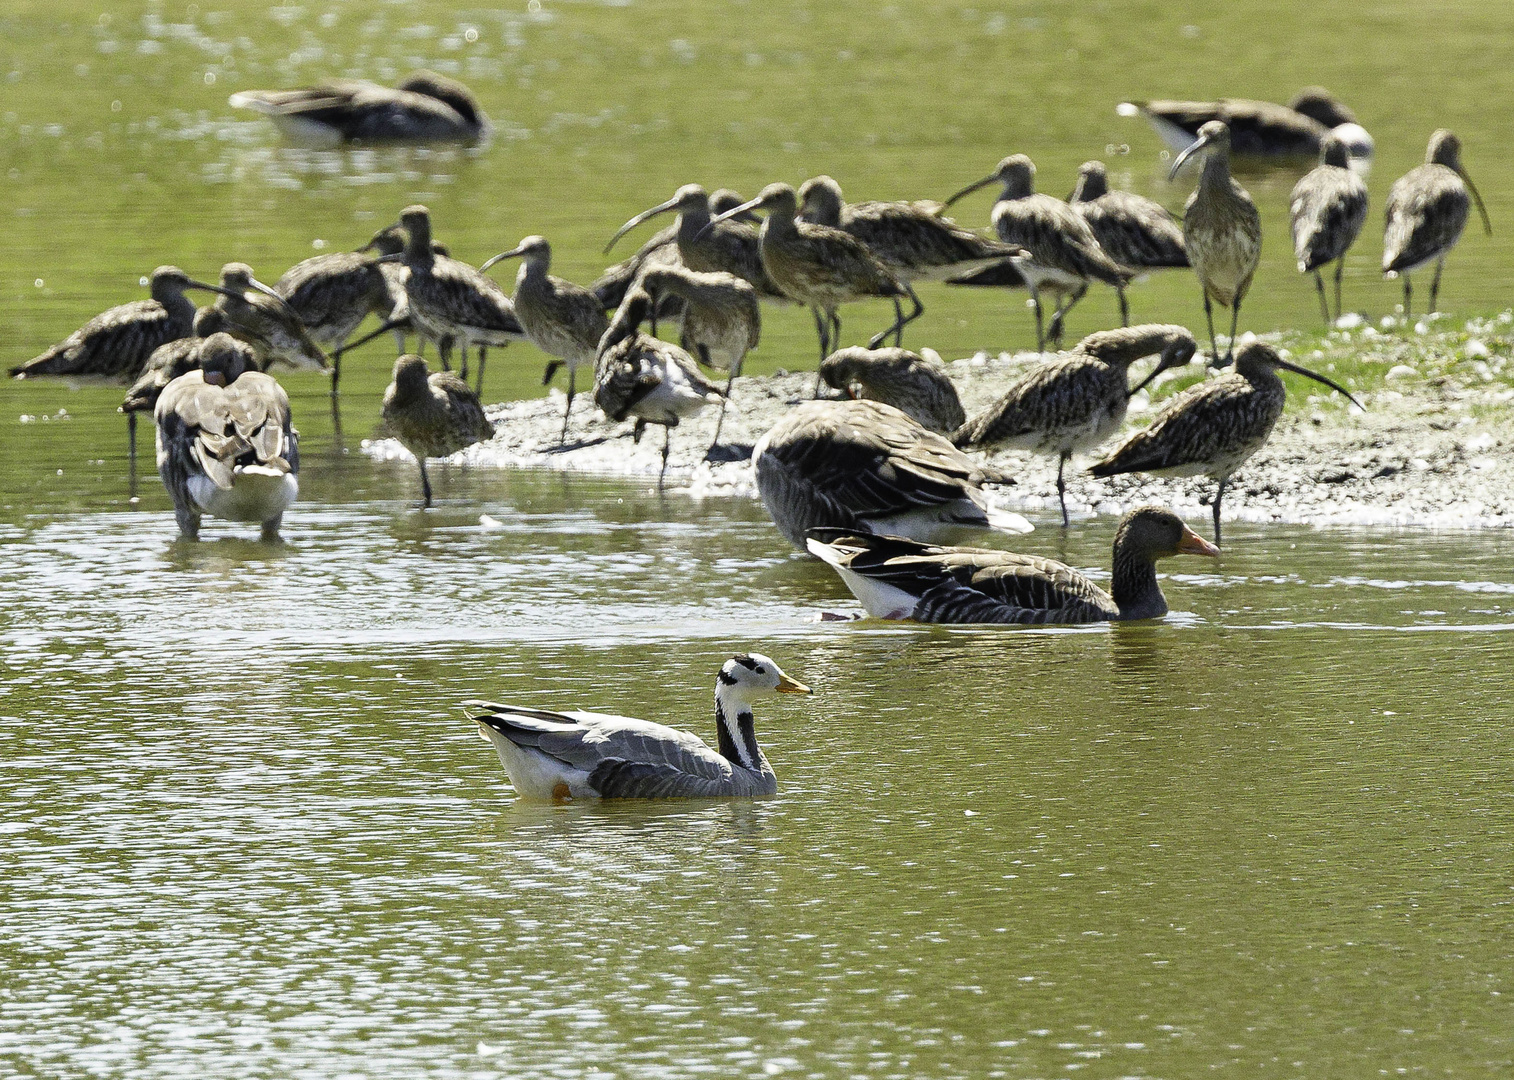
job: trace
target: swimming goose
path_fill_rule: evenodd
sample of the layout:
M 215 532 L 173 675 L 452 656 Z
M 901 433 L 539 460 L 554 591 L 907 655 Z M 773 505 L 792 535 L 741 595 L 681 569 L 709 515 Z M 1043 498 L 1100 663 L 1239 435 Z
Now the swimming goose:
M 495 429 L 486 416 L 478 395 L 462 378 L 451 372 L 430 373 L 426 361 L 417 355 L 403 355 L 395 361 L 392 383 L 386 388 L 381 407 L 382 417 L 394 435 L 417 459 L 423 484 L 424 508 L 432 506 L 432 492 L 425 464 L 427 457 L 445 457 L 493 436 Z
M 1129 399 L 1163 370 L 1187 364 L 1196 350 L 1196 340 L 1188 330 L 1178 325 L 1148 324 L 1090 334 L 1068 353 L 1033 368 L 1010 385 L 999 400 L 952 433 L 950 438 L 958 448 L 990 451 L 1010 447 L 1059 456 L 1057 486 L 1064 527 L 1070 523 L 1065 501 L 1064 469 L 1073 452 L 1097 446 L 1116 431 L 1126 415 Z M 1127 383 L 1129 365 L 1152 354 L 1161 354 L 1157 367 L 1133 390 Z
M 467 702 L 464 710 L 494 746 L 517 794 L 526 799 L 549 801 L 602 798 L 667 798 L 763 796 L 777 793 L 776 775 L 756 741 L 752 700 L 773 693 L 811 693 L 809 688 L 787 676 L 769 656 L 738 655 L 725 662 L 716 678 L 715 703 L 718 749 L 713 749 L 695 735 L 646 720 L 583 711 L 561 712 L 486 702 Z
M 288 396 L 272 377 L 247 367 L 247 351 L 227 334 L 217 333 L 205 340 L 200 351 L 200 367 L 172 381 L 160 394 L 156 407 L 158 471 L 175 504 L 175 516 L 184 539 L 197 540 L 203 513 L 227 520 L 261 522 L 263 540 L 277 539 L 283 513 L 298 497 L 298 436 L 292 426 Z
M 943 434 L 953 431 L 965 421 L 965 414 L 957 390 L 937 353 L 927 349 L 929 357 L 896 347 L 873 349 L 854 346 L 835 351 L 821 363 L 821 377 L 828 386 L 845 392 L 849 397 L 883 402 L 899 409 L 928 429 Z
M 989 509 L 981 484 L 1014 484 L 1009 476 L 979 464 L 898 409 L 877 401 L 819 401 L 802 402 L 762 437 L 753 452 L 757 484 L 765 508 L 780 531 L 798 549 L 805 550 L 806 530 L 821 526 L 899 534 L 932 540 L 959 526 L 1029 532 L 1033 528 L 1021 515 Z
M 1113 547 L 1113 579 L 1108 593 L 1079 572 L 1055 560 L 979 548 L 932 546 L 898 537 L 857 534 L 838 529 L 811 529 L 808 550 L 836 569 L 850 590 L 873 617 L 936 623 L 1081 623 L 1159 618 L 1169 610 L 1156 577 L 1155 561 L 1177 554 L 1219 555 L 1219 549 L 1189 529 L 1174 513 L 1150 505 L 1131 511 L 1120 521 Z
M 301 145 L 316 148 L 337 146 L 345 142 L 477 142 L 492 130 L 472 92 L 463 84 L 430 71 L 418 69 L 393 88 L 358 79 L 332 79 L 314 87 L 286 90 L 250 90 L 233 94 L 227 101 L 234 108 L 246 108 L 268 116 L 286 137 Z

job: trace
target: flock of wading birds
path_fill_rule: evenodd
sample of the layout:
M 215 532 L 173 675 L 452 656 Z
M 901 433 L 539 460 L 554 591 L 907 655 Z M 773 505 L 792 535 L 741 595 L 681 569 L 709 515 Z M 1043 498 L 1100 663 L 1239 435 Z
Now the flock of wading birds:
M 766 187 L 755 200 L 690 185 L 621 226 L 609 243 L 657 214 L 678 218 L 588 289 L 551 275 L 549 241 L 534 235 L 475 269 L 434 241 L 427 208 L 412 205 L 361 249 L 306 259 L 268 287 L 243 263 L 226 264 L 215 286 L 162 266 L 151 275 L 152 299 L 111 309 L 13 373 L 19 377 L 89 374 L 136 378 L 122 406 L 134 430 L 136 412 L 155 410 L 158 466 L 184 537 L 196 538 L 202 514 L 260 523 L 270 539 L 297 495 L 298 441 L 285 392 L 265 371 L 273 362 L 330 368 L 336 396 L 342 352 L 390 331 L 401 349 L 381 410 L 390 430 L 419 460 L 426 506 L 432 501 L 425 459 L 451 454 L 495 432 L 467 375 L 469 346 L 476 348 L 479 387 L 489 349 L 528 339 L 569 372 L 561 442 L 566 441 L 579 366 L 592 369 L 594 402 L 610 419 L 662 425 L 666 432 L 707 405 L 725 407 L 745 354 L 758 343 L 761 301 L 804 304 L 813 311 L 822 358 L 815 400 L 798 404 L 759 441 L 752 454 L 762 502 L 785 538 L 832 566 L 872 616 L 947 623 L 1068 623 L 1155 618 L 1167 612 L 1154 564 L 1176 554 L 1218 555 L 1219 549 L 1159 506 L 1132 510 L 1116 527 L 1110 591 L 1056 560 L 938 543 L 961 528 L 1028 532 L 1024 518 L 992 509 L 983 486 L 1015 481 L 965 452 L 1015 447 L 1059 456 L 1057 488 L 1066 526 L 1064 467 L 1074 451 L 1096 447 L 1120 427 L 1131 395 L 1197 352 L 1195 337 L 1180 325 L 1128 325 L 1125 284 L 1150 268 L 1192 266 L 1202 286 L 1214 364 L 1234 367 L 1181 393 L 1091 470 L 1094 476 L 1139 472 L 1215 477 L 1214 536 L 1220 541 L 1220 504 L 1229 476 L 1266 441 L 1285 404 L 1281 368 L 1351 394 L 1258 341 L 1233 349 L 1239 310 L 1259 261 L 1261 222 L 1253 201 L 1229 172 L 1233 122 L 1252 144 L 1265 139 L 1268 114 L 1245 116 L 1228 102 L 1135 105 L 1182 148 L 1171 171 L 1200 156 L 1203 173 L 1180 222 L 1154 201 L 1107 188 L 1103 165 L 1087 162 L 1069 203 L 1034 191 L 1032 161 L 1016 154 L 945 202 L 846 202 L 830 177 Z M 809 692 L 761 654 L 730 659 L 717 679 L 718 751 L 688 733 L 629 718 L 478 703 L 472 711 L 522 795 L 546 798 L 771 793 L 777 784 L 752 730 L 751 699 L 767 692 Z M 919 280 L 1028 289 L 1036 312 L 1038 349 L 1060 341 L 1065 315 L 1095 280 L 1119 289 L 1124 328 L 1095 333 L 1018 377 L 985 412 L 969 420 L 942 365 L 901 348 L 903 328 L 924 311 L 911 283 Z M 1444 258 L 1459 238 L 1477 194 L 1460 164 L 1458 139 L 1444 129 L 1431 136 L 1426 162 L 1395 182 L 1388 196 L 1383 272 L 1402 276 L 1408 316 L 1411 272 L 1434 262 L 1433 311 Z M 1292 231 L 1300 272 L 1313 273 L 1326 320 L 1331 316 L 1320 269 L 1336 260 L 1336 311 L 1340 312 L 1340 263 L 1365 221 L 1368 193 L 1335 132 L 1313 120 L 1320 163 L 1292 191 Z M 896 319 L 865 347 L 840 348 L 840 305 L 872 296 L 893 299 Z M 959 226 L 942 214 L 955 200 L 993 182 L 1003 186 L 991 216 L 997 240 Z M 495 262 L 520 258 L 513 297 L 484 273 Z M 403 349 L 407 332 L 437 345 L 444 372 Z M 1231 308 L 1230 352 L 1220 358 L 1211 304 Z M 347 341 L 370 312 L 384 320 L 378 330 L 350 346 Z M 1127 368 L 1155 355 L 1157 366 L 1132 389 Z M 196 311 L 185 289 L 218 293 L 213 305 Z M 656 337 L 659 320 L 677 322 L 679 344 Z M 1042 294 L 1055 299 L 1049 334 L 1043 331 Z M 704 377 L 699 366 L 729 372 L 723 388 Z M 823 383 L 847 393 L 843 400 L 820 399 Z

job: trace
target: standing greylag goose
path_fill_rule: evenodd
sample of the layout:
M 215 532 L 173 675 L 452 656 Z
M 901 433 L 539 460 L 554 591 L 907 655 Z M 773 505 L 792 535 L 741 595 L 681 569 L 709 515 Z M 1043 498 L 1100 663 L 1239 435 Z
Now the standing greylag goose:
M 1320 268 L 1332 261 L 1336 262 L 1335 276 L 1336 318 L 1341 315 L 1341 286 L 1345 254 L 1359 235 L 1368 210 L 1368 190 L 1364 181 L 1349 169 L 1346 146 L 1332 134 L 1323 139 L 1319 165 L 1297 181 L 1290 197 L 1290 219 L 1298 272 L 1313 274 L 1326 324 L 1332 321 Z
M 956 388 L 937 353 L 927 349 L 928 357 L 897 347 L 870 349 L 855 345 L 832 353 L 821 365 L 822 380 L 828 385 L 856 399 L 882 402 L 899 409 L 929 430 L 943 434 L 956 430 L 965 420 L 965 413 Z
M 417 355 L 403 355 L 395 361 L 392 383 L 386 388 L 381 407 L 382 417 L 394 435 L 417 459 L 423 484 L 424 508 L 432 506 L 432 491 L 425 464 L 428 457 L 445 457 L 494 435 L 494 427 L 487 418 L 477 393 L 460 377 L 450 372 L 429 373 L 426 361 Z
M 568 389 L 560 442 L 565 442 L 576 386 L 576 371 L 580 365 L 593 365 L 602 338 L 610 325 L 598 298 L 593 291 L 550 274 L 551 246 L 543 236 L 533 235 L 523 239 L 517 247 L 488 259 L 479 269 L 482 273 L 501 260 L 522 257 L 512 300 L 515 313 L 530 341 L 539 349 L 554 358 L 546 366 L 542 384 L 548 383 L 557 369 L 565 363 L 568 369 Z
M 1129 512 L 1119 524 L 1113 547 L 1113 579 L 1108 593 L 1074 569 L 1054 560 L 988 549 L 933 546 L 898 537 L 851 533 L 840 529 L 812 529 L 808 549 L 835 569 L 847 586 L 873 617 L 936 623 L 1083 623 L 1159 618 L 1169 611 L 1154 569 L 1157 560 L 1179 554 L 1219 555 L 1219 549 L 1194 533 L 1174 513 L 1150 505 Z
M 261 522 L 263 540 L 277 539 L 283 513 L 298 497 L 298 436 L 292 425 L 288 396 L 272 377 L 248 368 L 247 351 L 228 335 L 219 332 L 206 339 L 200 350 L 200 367 L 172 381 L 160 394 L 155 411 L 157 427 L 157 464 L 162 481 L 174 500 L 176 520 L 183 538 L 197 540 L 203 513 L 227 520 Z
M 160 266 L 152 272 L 149 283 L 152 299 L 119 305 L 96 316 L 61 342 L 26 363 L 9 369 L 9 375 L 18 378 L 71 375 L 136 379 L 157 347 L 191 335 L 196 308 L 183 292 L 191 288 L 219 292 L 221 288 L 196 281 L 176 266 Z
M 1191 332 L 1177 325 L 1149 324 L 1094 333 L 1083 340 L 1069 353 L 1038 366 L 1017 379 L 995 403 L 953 432 L 950 438 L 958 448 L 990 451 L 1010 446 L 1059 457 L 1057 488 L 1064 527 L 1070 523 L 1065 498 L 1064 466 L 1075 451 L 1089 449 L 1110 437 L 1123 421 L 1130 398 L 1164 370 L 1189 363 L 1197 347 Z M 1152 354 L 1161 354 L 1158 366 L 1135 388 L 1128 387 L 1128 367 L 1133 363 Z
M 756 740 L 752 700 L 773 693 L 810 694 L 810 688 L 786 675 L 771 658 L 761 654 L 743 654 L 726 661 L 718 673 L 715 694 L 717 750 L 691 733 L 648 721 L 611 714 L 556 711 L 476 701 L 467 703 L 464 710 L 494 746 L 516 792 L 523 798 L 544 801 L 603 798 L 677 798 L 766 796 L 777 793 L 776 775 Z
M 1155 201 L 1133 193 L 1109 188 L 1106 168 L 1102 162 L 1095 160 L 1080 165 L 1078 182 L 1067 202 L 1088 223 L 1101 247 L 1115 262 L 1138 271 L 1169 268 L 1187 268 L 1190 264 L 1185 249 L 1181 225 L 1165 207 Z M 1125 283 L 1115 285 L 1121 310 L 1122 326 L 1129 326 L 1129 311 Z
M 723 397 L 718 387 L 703 377 L 692 357 L 679 347 L 640 332 L 640 326 L 649 318 L 655 302 L 649 293 L 637 288 L 628 292 L 600 345 L 595 368 L 595 403 L 613 421 L 635 417 L 634 439 L 638 442 L 647 424 L 660 424 L 665 431 L 659 485 L 663 482 L 669 456 L 671 428 Z
M 799 404 L 762 437 L 753 452 L 758 489 L 765 507 L 780 532 L 797 548 L 804 551 L 807 529 L 824 526 L 899 534 L 926 539 L 946 535 L 952 527 L 993 528 L 1011 532 L 1030 532 L 1031 525 L 1017 514 L 990 509 L 982 488 L 983 483 L 1014 484 L 1012 478 L 977 463 L 941 436 L 929 431 L 898 409 L 878 402 L 821 400 Z
M 1285 387 L 1276 370 L 1282 369 L 1313 379 L 1346 396 L 1358 409 L 1363 406 L 1343 387 L 1322 375 L 1285 361 L 1270 345 L 1251 341 L 1237 352 L 1233 370 L 1186 389 L 1169 400 L 1148 427 L 1134 433 L 1089 472 L 1097 478 L 1132 472 L 1176 476 L 1209 475 L 1219 482 L 1212 506 L 1215 542 L 1220 542 L 1221 502 L 1229 477 L 1265 444 L 1285 404 Z
M 390 142 L 413 143 L 450 142 L 473 143 L 487 136 L 492 128 L 471 91 L 464 84 L 431 71 L 417 70 L 393 88 L 358 79 L 335 79 L 313 87 L 288 90 L 250 90 L 233 94 L 227 101 L 234 108 L 246 108 L 269 117 L 284 135 L 297 144 L 317 148 L 332 147 L 347 142 Z
M 1491 225 L 1483 202 L 1460 161 L 1461 140 L 1449 130 L 1441 129 L 1432 134 L 1426 153 L 1426 163 L 1410 171 L 1394 183 L 1388 196 L 1382 269 L 1386 278 L 1403 277 L 1405 319 L 1409 319 L 1411 294 L 1410 273 L 1434 261 L 1436 267 L 1430 291 L 1429 310 L 1435 312 L 1444 259 L 1460 238 L 1470 211 L 1470 201 L 1475 199 L 1486 233 L 1491 236 Z

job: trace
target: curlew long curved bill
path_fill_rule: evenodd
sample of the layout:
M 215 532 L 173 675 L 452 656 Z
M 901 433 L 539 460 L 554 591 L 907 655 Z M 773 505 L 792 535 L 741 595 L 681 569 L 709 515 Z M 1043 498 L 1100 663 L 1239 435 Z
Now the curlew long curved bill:
M 499 254 L 488 259 L 479 267 L 479 271 L 483 272 L 497 263 L 510 258 L 518 257 L 524 253 L 525 247 L 518 246 L 518 247 Z
M 1489 216 L 1477 188 L 1464 168 L 1458 167 L 1456 171 L 1466 185 L 1476 205 L 1484 225 L 1486 235 L 1492 236 L 1492 230 Z
M 1197 153 L 1206 147 L 1212 144 L 1212 139 L 1202 136 L 1181 152 L 1174 161 L 1169 173 L 1169 181 L 1175 179 L 1181 167 Z
M 1130 390 L 1129 396 L 1133 396 L 1141 391 L 1165 370 L 1186 365 L 1196 353 L 1196 342 L 1182 341 L 1163 350 L 1158 364 L 1137 386 Z
M 943 208 L 948 207 L 961 198 L 993 183 L 998 180 L 998 174 L 995 173 L 971 184 L 954 194 L 943 203 Z
M 1279 359 L 1273 362 L 1280 368 L 1304 376 L 1329 387 L 1345 396 L 1359 409 L 1365 412 L 1365 406 L 1347 390 L 1339 384 L 1324 376 L 1301 366 Z
M 618 240 L 626 233 L 650 219 L 660 214 L 670 212 L 678 207 L 680 200 L 676 197 L 640 213 L 629 220 L 617 230 L 603 250 L 603 254 L 608 255 Z
M 763 199 L 759 196 L 712 217 L 708 223 L 703 227 L 697 236 L 703 237 L 716 224 L 735 217 L 740 214 L 765 207 Z
M 218 293 L 218 294 L 232 298 L 236 298 L 239 295 L 234 291 L 215 284 L 211 284 L 188 278 L 185 287 Z

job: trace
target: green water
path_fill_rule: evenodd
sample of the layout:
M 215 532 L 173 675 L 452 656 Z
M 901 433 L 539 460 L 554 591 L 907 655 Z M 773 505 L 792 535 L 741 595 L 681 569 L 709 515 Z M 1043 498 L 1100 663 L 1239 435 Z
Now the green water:
M 1099 1077 L 1505 1076 L 1514 1062 L 1509 719 L 1514 537 L 1228 525 L 1225 558 L 1167 563 L 1165 623 L 1051 633 L 816 622 L 858 608 L 827 568 L 797 558 L 751 501 L 689 499 L 603 479 L 437 467 L 438 510 L 413 512 L 414 466 L 364 457 L 392 354 L 378 342 L 345 370 L 340 434 L 317 375 L 288 378 L 305 450 L 301 496 L 278 548 L 212 522 L 200 546 L 175 545 L 170 504 L 148 468 L 131 503 L 117 388 L 53 383 L 0 384 L 0 1076 L 53 1077 Z M 1347 303 L 1381 316 L 1398 296 L 1374 275 L 1383 195 L 1441 124 L 1460 132 L 1498 233 L 1469 232 L 1448 265 L 1442 296 L 1458 313 L 1505 307 L 1513 157 L 1498 109 L 1513 81 L 1503 53 L 1514 15 L 1500 4 L 756 4 L 300 4 L 11 2 L 0 15 L 1 364 L 23 361 L 103 307 L 141 295 L 136 278 L 166 260 L 204 277 L 236 257 L 270 278 L 316 249 L 355 246 L 412 200 L 432 205 L 441 237 L 475 262 L 536 231 L 552 238 L 560 272 L 587 281 L 614 226 L 691 179 L 745 190 L 826 170 L 855 198 L 948 195 L 1015 150 L 1036 158 L 1044 190 L 1065 194 L 1081 161 L 1124 143 L 1114 176 L 1176 207 L 1188 189 L 1162 183 L 1158 139 L 1112 111 L 1122 97 L 1230 92 L 1281 99 L 1309 81 L 1336 89 L 1378 139 L 1372 224 L 1349 268 Z M 726 655 L 765 650 L 817 693 L 759 708 L 757 727 L 781 780 L 773 801 L 659 806 L 522 807 L 458 705 L 471 696 L 652 716 L 710 736 L 713 674 Z M 500 135 L 482 151 L 305 153 L 224 107 L 227 93 L 345 73 L 388 78 L 424 62 L 475 86 Z M 931 288 L 910 339 L 950 355 L 1027 345 L 1032 325 L 1016 299 Z M 1309 326 L 1318 308 L 1286 259 L 1285 201 L 1296 171 L 1246 175 L 1269 233 L 1247 325 Z M 1113 522 L 1040 519 L 1018 546 L 1104 575 Z M 813 363 L 808 316 L 772 311 L 754 370 Z M 1197 322 L 1197 288 L 1174 273 L 1132 291 L 1136 316 Z M 515 346 L 490 358 L 490 398 L 539 393 L 540 355 Z M 1114 298 L 1095 293 L 1071 321 L 1074 335 L 1108 324 Z M 887 320 L 878 304 L 844 309 L 848 341 Z M 986 223 L 987 199 L 963 206 L 961 220 Z

